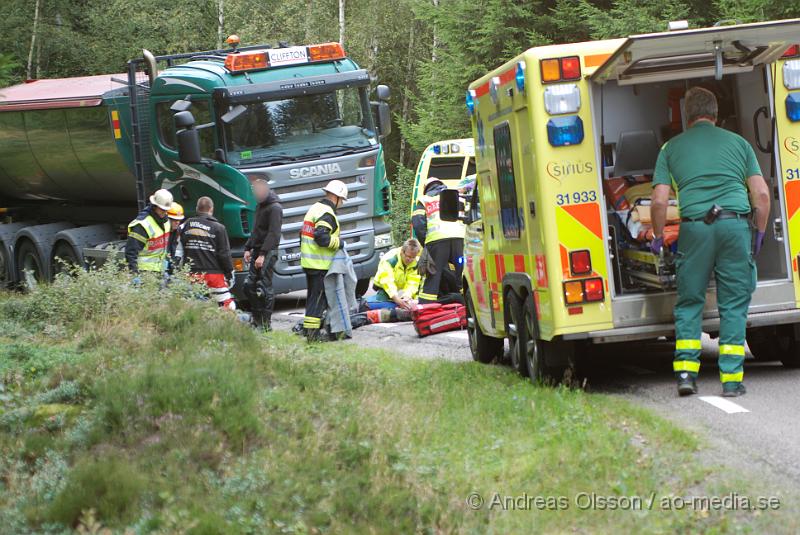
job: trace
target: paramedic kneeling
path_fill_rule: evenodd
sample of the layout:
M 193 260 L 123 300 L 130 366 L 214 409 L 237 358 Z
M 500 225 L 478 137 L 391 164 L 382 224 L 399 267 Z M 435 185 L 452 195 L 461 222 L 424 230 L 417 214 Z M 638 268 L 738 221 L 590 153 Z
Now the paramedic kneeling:
M 689 128 L 663 146 L 656 164 L 652 202 L 653 240 L 650 248 L 658 255 L 663 245 L 663 234 L 670 187 L 675 188 L 680 204 L 681 221 L 676 262 L 678 295 L 674 310 L 676 341 L 673 369 L 676 374 L 679 396 L 697 393 L 695 381 L 700 368 L 702 316 L 710 275 L 715 274 L 718 309 L 720 317 L 719 344 L 719 368 L 724 397 L 744 395 L 743 372 L 747 313 L 752 293 L 756 286 L 756 268 L 753 258 L 760 250 L 764 239 L 770 205 L 769 190 L 763 178 L 753 149 L 745 139 L 731 132 L 715 126 L 718 110 L 716 98 L 712 92 L 695 86 L 686 92 L 685 107 Z M 757 235 L 752 239 L 749 217 L 753 211 Z

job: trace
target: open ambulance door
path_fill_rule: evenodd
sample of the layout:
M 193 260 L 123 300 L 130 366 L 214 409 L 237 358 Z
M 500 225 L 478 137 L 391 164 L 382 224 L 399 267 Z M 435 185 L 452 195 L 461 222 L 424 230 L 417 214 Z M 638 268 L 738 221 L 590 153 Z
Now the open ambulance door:
M 619 85 L 628 85 L 712 76 L 720 80 L 723 75 L 751 71 L 757 66 L 775 61 L 792 45 L 796 43 L 800 34 L 800 19 L 776 21 L 676 31 L 631 36 L 589 77 L 593 81 L 599 83 L 615 79 Z

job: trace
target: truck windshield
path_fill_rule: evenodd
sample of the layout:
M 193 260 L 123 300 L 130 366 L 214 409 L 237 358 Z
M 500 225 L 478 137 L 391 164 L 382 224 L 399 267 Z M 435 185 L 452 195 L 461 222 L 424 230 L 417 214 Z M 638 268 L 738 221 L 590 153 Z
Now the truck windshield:
M 227 159 L 231 165 L 242 165 L 311 159 L 317 156 L 353 150 L 357 151 L 374 146 L 378 141 L 371 114 L 365 88 L 347 88 L 328 92 L 281 99 L 244 103 L 246 111 L 225 128 Z

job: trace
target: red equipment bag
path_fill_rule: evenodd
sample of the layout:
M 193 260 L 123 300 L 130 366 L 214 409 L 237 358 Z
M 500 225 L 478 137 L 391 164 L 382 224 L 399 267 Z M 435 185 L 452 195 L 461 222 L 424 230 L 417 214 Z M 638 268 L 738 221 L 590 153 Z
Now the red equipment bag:
M 439 303 L 421 304 L 413 313 L 413 317 L 414 327 L 419 337 L 423 337 L 434 334 L 450 331 L 464 329 L 467 325 L 466 306 L 456 303 L 443 305 Z

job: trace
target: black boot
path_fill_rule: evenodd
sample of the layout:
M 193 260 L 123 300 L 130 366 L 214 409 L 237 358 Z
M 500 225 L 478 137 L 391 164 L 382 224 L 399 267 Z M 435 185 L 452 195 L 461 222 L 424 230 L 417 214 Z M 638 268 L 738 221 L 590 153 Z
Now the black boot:
M 722 397 L 738 397 L 743 395 L 746 393 L 746 389 L 743 383 L 724 383 L 723 388 Z
M 686 396 L 696 394 L 697 392 L 696 379 L 686 372 L 680 372 L 677 377 L 677 388 L 679 396 Z

